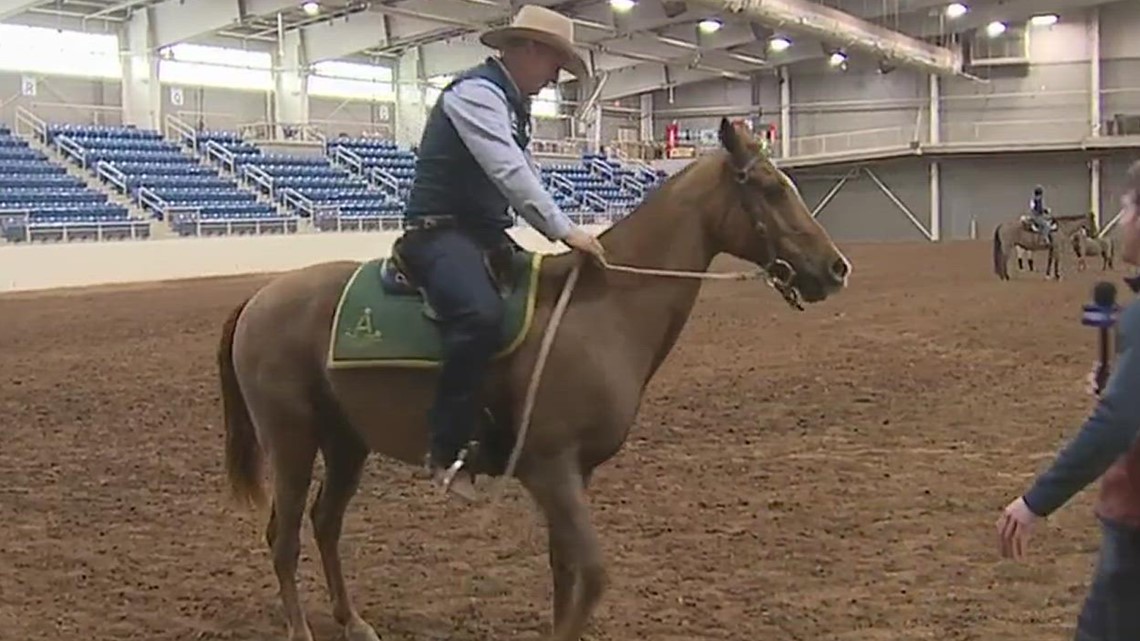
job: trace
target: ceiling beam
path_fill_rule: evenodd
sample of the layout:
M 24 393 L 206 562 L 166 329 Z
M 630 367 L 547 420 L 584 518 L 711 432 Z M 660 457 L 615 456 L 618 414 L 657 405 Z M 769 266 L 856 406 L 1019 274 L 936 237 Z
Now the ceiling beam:
M 200 35 L 207 34 L 242 22 L 248 18 L 273 14 L 297 6 L 296 0 L 210 0 L 206 2 L 186 2 L 182 0 L 167 0 L 147 9 L 153 22 L 154 44 L 159 48 L 178 43 Z

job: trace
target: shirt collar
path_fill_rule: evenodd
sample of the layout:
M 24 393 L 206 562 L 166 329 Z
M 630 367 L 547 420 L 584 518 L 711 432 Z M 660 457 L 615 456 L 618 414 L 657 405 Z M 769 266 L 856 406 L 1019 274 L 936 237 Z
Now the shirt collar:
M 525 100 L 526 98 L 522 93 L 510 72 L 499 57 L 493 56 L 491 59 L 503 72 L 505 76 L 509 81 L 516 94 Z

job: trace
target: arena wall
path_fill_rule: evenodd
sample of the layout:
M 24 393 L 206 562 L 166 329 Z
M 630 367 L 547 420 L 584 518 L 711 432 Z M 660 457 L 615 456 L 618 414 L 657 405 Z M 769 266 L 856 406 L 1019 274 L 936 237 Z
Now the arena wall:
M 1062 11 L 1058 24 L 1029 29 L 1029 63 L 972 68 L 982 81 L 976 82 L 963 78 L 943 79 L 940 87 L 941 143 L 992 144 L 998 152 L 1002 143 L 1072 141 L 1087 135 L 1090 127 L 1091 10 Z M 853 57 L 846 72 L 829 69 L 823 59 L 794 65 L 790 73 L 792 156 L 903 146 L 915 138 L 929 143 L 930 77 L 901 68 L 882 74 L 874 61 Z M 1109 153 L 994 154 L 943 159 L 941 181 L 942 239 L 969 238 L 973 229 L 987 228 L 1025 207 L 1034 184 L 1043 184 L 1052 210 L 1065 216 L 1090 211 L 1093 201 L 1089 162 L 1094 157 L 1102 158 L 1102 178 L 1098 198 L 1102 213 L 1110 218 L 1117 210 L 1123 171 L 1140 153 L 1126 151 Z M 779 83 L 768 69 L 749 82 L 716 79 L 653 93 L 655 133 L 660 139 L 668 122 L 676 120 L 681 128 L 704 129 L 715 127 L 722 114 L 760 115 L 769 122 L 779 123 Z M 1120 113 L 1140 115 L 1140 3 L 1124 1 L 1099 7 L 1102 122 Z M 819 218 L 837 239 L 925 240 L 924 236 L 867 174 L 858 171 L 819 213 Z M 792 171 L 808 204 L 815 207 L 842 176 L 862 165 L 871 170 L 919 220 L 928 221 L 931 209 L 929 159 L 912 158 Z
M 285 271 L 324 261 L 347 260 L 366 260 L 388 254 L 399 232 L 342 232 L 209 238 L 177 238 L 140 241 L 67 243 L 5 246 L 0 251 L 0 293 L 71 287 Z M 517 228 L 510 231 L 520 245 L 530 250 L 555 253 L 564 251 L 564 246 L 549 242 L 531 228 Z M 598 234 L 603 227 L 586 225 L 586 229 Z

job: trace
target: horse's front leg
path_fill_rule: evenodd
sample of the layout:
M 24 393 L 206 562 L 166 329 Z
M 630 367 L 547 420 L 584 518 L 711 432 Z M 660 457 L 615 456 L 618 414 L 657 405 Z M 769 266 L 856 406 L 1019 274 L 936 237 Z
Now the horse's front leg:
M 544 514 L 548 527 L 555 595 L 554 610 L 555 624 L 550 641 L 578 641 L 584 632 L 590 616 L 602 597 L 607 583 L 607 576 L 597 536 L 589 517 L 585 496 L 588 474 L 583 474 L 574 456 L 567 455 L 551 461 L 542 461 L 538 465 L 530 466 L 520 479 Z

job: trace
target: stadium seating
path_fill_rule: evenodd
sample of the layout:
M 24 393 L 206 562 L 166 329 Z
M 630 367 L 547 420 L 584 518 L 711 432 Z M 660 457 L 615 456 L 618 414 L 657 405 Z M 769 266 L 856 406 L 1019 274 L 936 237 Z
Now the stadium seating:
M 184 152 L 174 143 L 162 139 L 158 132 L 130 127 L 101 126 L 48 125 L 47 140 L 79 166 L 83 167 L 157 217 L 169 220 L 174 230 L 183 235 L 247 233 L 272 233 L 296 231 L 296 219 L 280 215 L 273 206 L 259 201 L 253 192 L 241 188 L 231 179 L 222 177 L 216 169 L 200 164 L 194 156 Z
M 316 227 L 322 230 L 345 229 L 375 229 L 396 227 L 402 212 L 402 204 L 396 192 L 387 193 L 370 185 L 364 177 L 355 175 L 348 169 L 334 165 L 325 155 L 269 154 L 233 133 L 225 132 L 207 132 L 196 135 L 200 153 L 221 165 L 229 167 L 252 187 L 270 196 L 299 216 L 311 217 Z
M 148 222 L 131 217 L 127 208 L 111 202 L 105 194 L 88 188 L 83 180 L 67 173 L 66 168 L 49 160 L 45 154 L 30 147 L 26 141 L 16 137 L 5 127 L 0 127 L 0 236 L 11 242 L 35 240 L 119 239 L 148 237 L 150 229 Z
M 580 163 L 553 163 L 540 166 L 544 181 L 552 192 L 558 195 L 559 204 L 564 210 L 623 215 L 635 208 L 647 191 L 658 184 L 663 177 L 663 173 L 632 165 L 624 165 L 620 161 L 597 154 L 585 154 Z
M 399 149 L 394 141 L 375 138 L 338 138 L 327 142 L 326 154 L 336 162 L 362 176 L 369 177 L 387 193 L 402 202 L 406 201 L 414 177 L 416 154 L 409 150 Z

